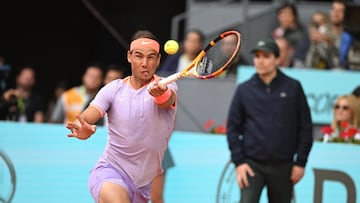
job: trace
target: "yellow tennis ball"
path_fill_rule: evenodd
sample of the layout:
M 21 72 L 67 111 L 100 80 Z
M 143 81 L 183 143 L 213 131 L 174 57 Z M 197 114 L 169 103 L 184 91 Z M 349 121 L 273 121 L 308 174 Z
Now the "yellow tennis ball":
M 177 41 L 173 40 L 168 40 L 164 45 L 164 50 L 167 54 L 172 55 L 176 53 L 177 53 L 178 49 L 179 49 L 179 45 Z

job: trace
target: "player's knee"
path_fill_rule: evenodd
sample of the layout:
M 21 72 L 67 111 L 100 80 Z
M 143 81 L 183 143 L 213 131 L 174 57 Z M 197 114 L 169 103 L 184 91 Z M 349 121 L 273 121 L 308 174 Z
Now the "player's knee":
M 129 195 L 126 189 L 123 187 L 117 184 L 108 182 L 104 182 L 102 186 L 99 195 L 99 199 L 98 203 L 113 203 L 117 202 L 130 203 L 130 200 Z

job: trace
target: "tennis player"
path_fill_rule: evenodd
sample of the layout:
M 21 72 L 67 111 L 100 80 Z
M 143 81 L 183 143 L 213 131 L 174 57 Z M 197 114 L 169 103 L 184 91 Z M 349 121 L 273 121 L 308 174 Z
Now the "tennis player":
M 177 87 L 175 83 L 171 83 L 164 88 L 160 88 L 157 84 L 160 79 L 155 73 L 160 63 L 160 44 L 154 35 L 146 30 L 139 30 L 134 35 L 127 56 L 128 61 L 131 65 L 132 74 L 124 79 L 117 79 L 104 86 L 98 93 L 87 109 L 80 114 L 74 122 L 70 122 L 65 126 L 72 131 L 68 136 L 84 140 L 89 138 L 96 130 L 94 123 L 106 113 L 108 117 L 108 140 L 104 151 L 91 171 L 89 179 L 89 187 L 91 195 L 97 203 L 117 202 L 126 203 L 144 203 L 150 200 L 150 188 L 153 178 L 163 172 L 161 164 L 171 134 L 174 128 L 176 111 L 176 101 Z

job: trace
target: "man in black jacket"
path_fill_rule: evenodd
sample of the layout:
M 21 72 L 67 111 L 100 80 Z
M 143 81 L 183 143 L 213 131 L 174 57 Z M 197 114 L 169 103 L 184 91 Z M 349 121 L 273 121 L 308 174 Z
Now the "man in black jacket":
M 311 116 L 308 104 L 300 82 L 285 75 L 278 67 L 279 48 L 273 39 L 259 40 L 252 52 L 254 56 L 253 60 L 257 72 L 248 80 L 238 85 L 230 106 L 227 125 L 227 139 L 231 153 L 231 160 L 236 165 L 237 182 L 241 189 L 241 203 L 252 203 L 259 202 L 262 190 L 267 186 L 269 203 L 289 203 L 292 198 L 294 185 L 300 181 L 304 174 L 304 170 L 313 141 Z

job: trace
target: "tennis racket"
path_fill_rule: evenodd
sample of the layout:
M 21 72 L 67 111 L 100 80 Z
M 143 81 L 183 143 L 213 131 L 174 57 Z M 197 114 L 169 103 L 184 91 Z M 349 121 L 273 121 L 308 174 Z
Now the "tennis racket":
M 222 33 L 210 42 L 198 55 L 188 66 L 181 71 L 173 74 L 159 81 L 158 85 L 161 87 L 165 87 L 166 85 L 179 79 L 185 77 L 192 77 L 200 79 L 208 79 L 216 77 L 223 73 L 236 57 L 239 51 L 241 43 L 241 36 L 239 32 L 232 30 Z

